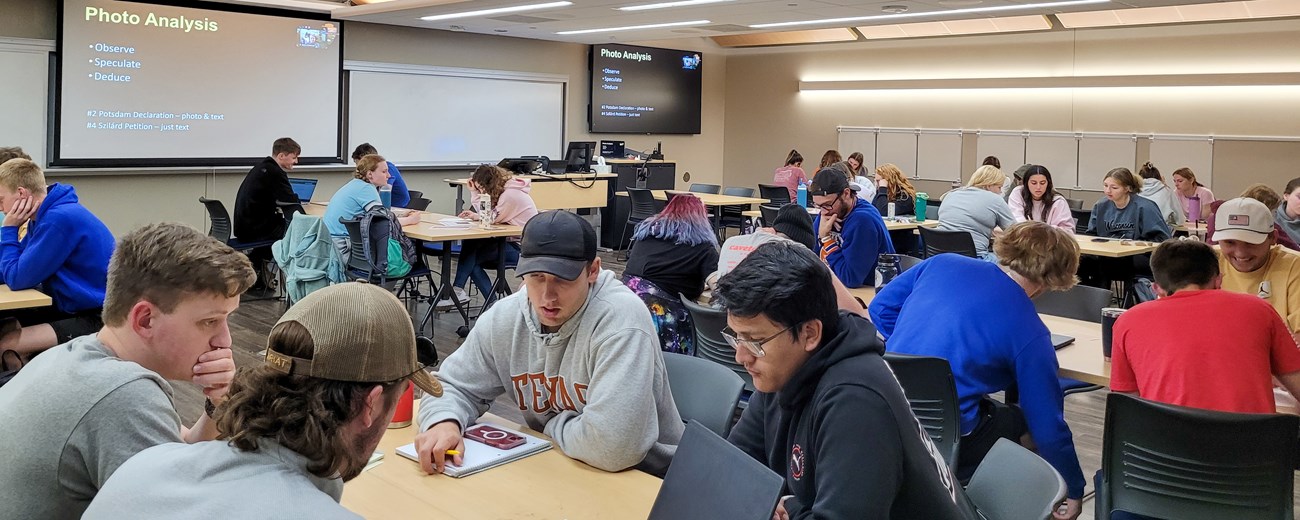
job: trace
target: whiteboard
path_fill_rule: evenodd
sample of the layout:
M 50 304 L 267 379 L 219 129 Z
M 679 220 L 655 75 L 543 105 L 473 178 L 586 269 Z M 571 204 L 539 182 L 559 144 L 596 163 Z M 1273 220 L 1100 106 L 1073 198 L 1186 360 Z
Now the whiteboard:
M 0 114 L 3 114 L 4 123 L 0 125 L 0 146 L 19 146 L 39 165 L 46 165 L 46 113 L 48 93 L 48 64 L 50 52 L 54 50 L 54 43 L 41 40 L 24 40 L 0 38 L 0 70 L 4 71 L 4 84 L 0 98 Z
M 1207 187 L 1211 187 L 1213 179 L 1213 140 L 1207 136 L 1194 138 L 1175 138 L 1156 135 L 1152 137 L 1150 148 L 1150 160 L 1164 175 L 1166 183 L 1173 185 L 1172 172 L 1183 167 L 1189 168 L 1196 176 L 1197 181 Z
M 567 76 L 556 76 L 446 68 L 345 63 L 349 71 L 348 150 L 363 142 L 370 142 L 387 158 L 399 164 L 466 165 L 496 162 L 503 158 L 536 155 L 563 158 Z
M 1065 134 L 1044 134 L 1031 132 L 1025 142 L 1025 163 L 1041 165 L 1047 168 L 1052 175 L 1055 187 L 1059 189 L 1066 189 L 1080 186 L 1077 182 L 1078 168 L 1078 141 L 1073 135 Z M 1083 186 L 1088 189 L 1093 186 Z
M 1012 135 L 980 132 L 978 136 L 977 145 L 977 161 L 982 164 L 985 157 L 994 156 L 998 158 L 1004 170 L 1009 173 L 1014 171 L 1026 162 L 1025 157 L 1026 146 L 1024 135 L 1019 133 Z
M 1135 173 L 1136 151 L 1136 140 L 1131 136 L 1106 136 L 1085 134 L 1079 142 L 1078 165 L 1079 186 L 1084 188 L 1101 189 L 1103 179 L 1110 170 L 1121 167 L 1128 168 Z
M 962 134 L 956 130 L 949 132 L 928 132 L 924 131 L 918 135 L 916 177 L 920 178 L 961 181 Z
M 908 177 L 919 177 L 916 173 L 918 143 L 916 130 L 899 130 L 893 131 L 883 130 L 878 134 L 877 141 L 876 166 L 888 163 L 894 163 Z
M 847 158 L 852 152 L 862 152 L 864 159 L 864 172 L 874 172 L 876 149 L 876 129 L 854 128 L 839 127 L 838 149 L 843 157 Z

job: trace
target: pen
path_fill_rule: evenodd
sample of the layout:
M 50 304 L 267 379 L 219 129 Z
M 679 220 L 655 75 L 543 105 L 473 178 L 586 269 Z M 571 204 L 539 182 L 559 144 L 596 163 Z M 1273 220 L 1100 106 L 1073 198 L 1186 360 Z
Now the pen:
M 461 454 L 461 452 L 457 450 L 446 450 L 446 452 L 445 452 L 447 455 L 456 456 Z

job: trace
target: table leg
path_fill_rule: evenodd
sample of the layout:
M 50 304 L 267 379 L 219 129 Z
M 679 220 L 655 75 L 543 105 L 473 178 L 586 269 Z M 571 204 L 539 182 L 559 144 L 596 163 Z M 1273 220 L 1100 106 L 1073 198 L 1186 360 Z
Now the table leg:
M 440 286 L 430 303 L 430 307 L 420 322 L 419 331 L 423 331 L 425 324 L 431 320 L 436 308 L 437 302 L 444 298 L 450 299 L 463 318 L 465 326 L 469 327 L 469 315 L 467 309 L 455 296 L 451 281 L 451 251 L 454 240 L 446 240 L 442 242 L 443 248 L 440 260 Z
M 455 214 L 459 215 L 463 210 L 464 202 L 463 198 L 463 194 L 464 184 L 456 184 L 456 191 Z

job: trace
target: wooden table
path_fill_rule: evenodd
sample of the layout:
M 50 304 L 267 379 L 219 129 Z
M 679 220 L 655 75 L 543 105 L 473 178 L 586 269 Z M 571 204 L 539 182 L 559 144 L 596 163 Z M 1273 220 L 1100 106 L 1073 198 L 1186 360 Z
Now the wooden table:
M 384 454 L 384 462 L 346 484 L 341 504 L 356 513 L 371 519 L 443 518 L 448 519 L 630 519 L 642 520 L 647 517 L 661 484 L 659 479 L 636 470 L 608 473 L 567 457 L 556 448 L 480 473 L 459 479 L 440 475 L 426 475 L 416 463 L 395 454 L 396 447 L 413 442 L 417 426 L 388 430 L 378 447 Z M 488 414 L 479 420 L 521 430 L 527 429 Z M 533 435 L 546 437 L 540 433 L 529 431 Z
M 529 194 L 538 210 L 582 208 L 605 208 L 608 203 L 609 180 L 618 176 L 611 173 L 569 173 L 550 175 L 515 175 L 515 178 L 531 180 L 531 188 Z M 464 190 L 470 179 L 450 179 L 447 183 L 456 188 L 456 210 L 461 210 L 464 206 Z
M 1126 257 L 1153 252 L 1159 244 L 1154 242 L 1121 240 L 1117 239 L 1106 239 L 1102 241 L 1095 241 L 1098 237 L 1083 235 L 1075 235 L 1081 254 L 1117 258 Z
M 16 291 L 12 290 L 6 285 L 0 285 L 0 310 L 12 310 L 47 306 L 52 305 L 52 300 L 50 296 L 46 295 L 35 289 L 28 289 Z

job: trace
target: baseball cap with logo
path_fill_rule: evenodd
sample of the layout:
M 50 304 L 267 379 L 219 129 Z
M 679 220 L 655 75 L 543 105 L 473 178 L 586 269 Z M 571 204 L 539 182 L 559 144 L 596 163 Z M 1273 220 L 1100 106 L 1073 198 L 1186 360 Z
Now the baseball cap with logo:
M 442 396 L 442 386 L 418 361 L 415 332 L 404 305 L 389 291 L 371 284 L 354 282 L 334 285 L 313 292 L 286 311 L 277 324 L 293 322 L 302 326 L 310 336 L 313 344 L 313 354 L 310 360 L 289 356 L 274 350 L 274 344 L 268 347 L 265 357 L 269 366 L 284 373 L 328 380 L 363 383 L 383 383 L 408 378 L 423 391 L 434 396 Z
M 566 280 L 575 280 L 581 275 L 586 266 L 596 258 L 596 234 L 591 224 L 577 215 L 563 210 L 554 210 L 541 213 L 529 219 L 523 230 L 520 248 L 520 258 L 516 270 L 518 277 L 535 272 L 548 273 Z
M 1243 197 L 1229 200 L 1220 205 L 1215 214 L 1215 231 L 1212 239 L 1216 241 L 1229 240 L 1237 240 L 1253 244 L 1259 244 L 1265 241 L 1274 231 L 1275 220 L 1271 211 L 1261 202 L 1257 200 Z

